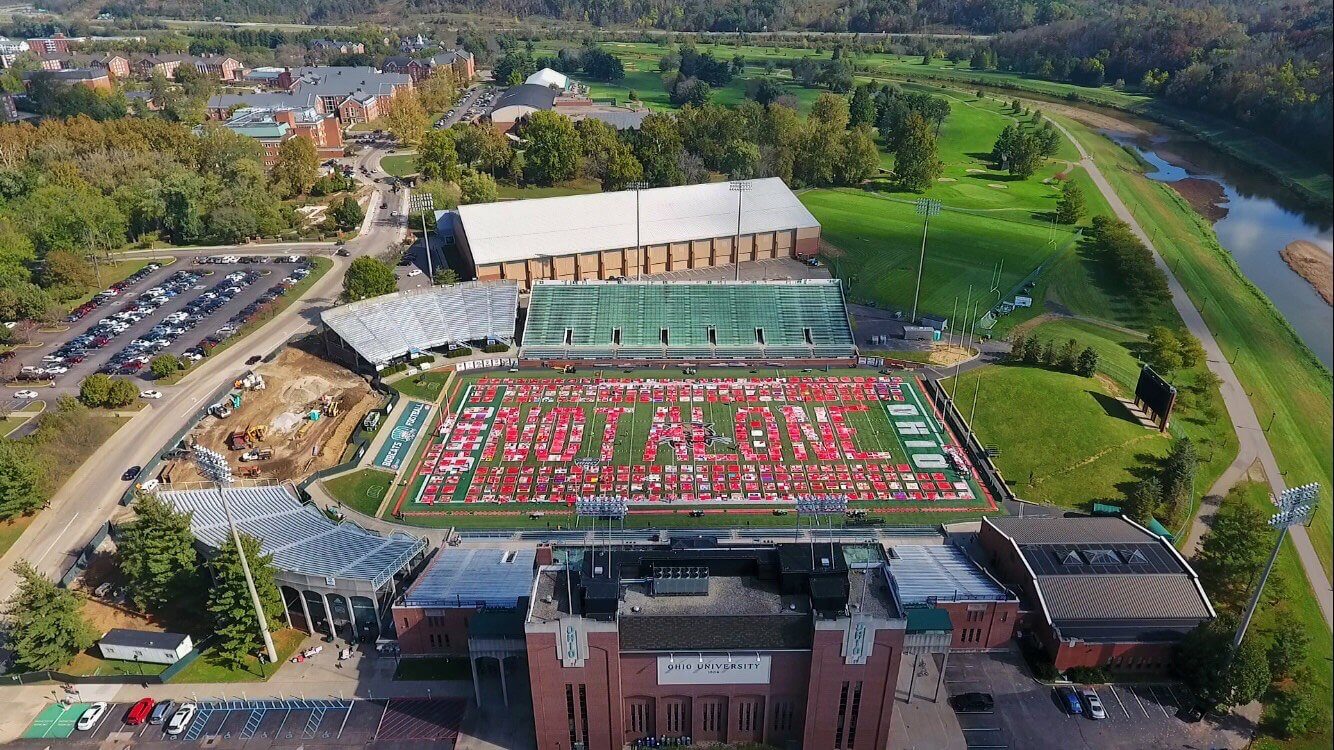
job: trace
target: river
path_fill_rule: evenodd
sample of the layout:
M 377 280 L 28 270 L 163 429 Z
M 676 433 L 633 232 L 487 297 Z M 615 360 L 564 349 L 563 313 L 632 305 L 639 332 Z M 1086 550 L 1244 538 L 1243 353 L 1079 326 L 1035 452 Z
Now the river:
M 1196 140 L 1154 134 L 1131 137 L 1116 132 L 1106 135 L 1134 150 L 1155 169 L 1145 176 L 1168 184 L 1192 177 L 1213 182 L 1221 188 L 1221 200 L 1216 204 L 1224 215 L 1213 224 L 1221 246 L 1232 254 L 1241 269 L 1274 303 L 1304 341 L 1327 367 L 1334 367 L 1334 309 L 1319 296 L 1315 289 L 1280 257 L 1279 252 L 1291 242 L 1305 239 L 1328 253 L 1334 253 L 1334 236 L 1331 232 L 1331 217 L 1326 213 L 1304 207 L 1276 183 Z

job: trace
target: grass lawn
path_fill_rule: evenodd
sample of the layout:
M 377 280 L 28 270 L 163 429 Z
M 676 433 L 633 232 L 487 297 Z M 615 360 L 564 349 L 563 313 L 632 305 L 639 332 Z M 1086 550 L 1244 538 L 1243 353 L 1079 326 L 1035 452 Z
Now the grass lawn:
M 66 303 L 68 310 L 72 310 L 90 300 L 98 293 L 106 289 L 111 285 L 126 278 L 151 263 L 165 264 L 164 259 L 136 259 L 103 263 L 99 262 L 98 267 L 101 285 L 81 296 Z
M 471 670 L 467 657 L 426 657 L 424 658 L 404 658 L 399 661 L 392 679 L 404 681 L 438 681 L 471 680 Z
M 5 554 L 32 522 L 35 516 L 27 515 L 11 519 L 0 521 L 0 557 Z
M 1304 662 L 1310 674 L 1298 689 L 1312 692 L 1317 698 L 1316 705 L 1323 707 L 1323 716 L 1316 732 L 1304 737 L 1284 741 L 1275 736 L 1264 721 L 1254 747 L 1265 750 L 1323 750 L 1329 748 L 1334 740 L 1329 718 L 1330 706 L 1334 696 L 1331 685 L 1330 663 L 1334 656 L 1329 634 L 1292 544 L 1289 540 L 1284 544 L 1252 624 L 1252 633 L 1266 637 L 1282 622 L 1297 621 L 1310 637 L 1311 643 Z M 1238 485 L 1223 502 L 1247 502 L 1263 510 L 1266 515 L 1272 511 L 1267 483 L 1246 482 Z
M 164 664 L 105 659 L 98 657 L 91 653 L 85 652 L 77 655 L 62 671 L 78 676 L 115 675 L 157 675 L 164 671 L 169 665 Z
M 43 410 L 43 402 L 38 401 L 27 404 L 20 409 L 0 418 L 0 438 L 6 437 L 12 432 L 32 419 Z
M 440 394 L 449 378 L 449 372 L 427 372 L 412 376 L 405 377 L 389 385 L 394 389 L 407 396 L 431 403 L 436 402 L 439 398 Z
M 304 632 L 294 629 L 283 629 L 272 632 L 272 636 L 279 661 L 278 665 L 261 665 L 255 656 L 248 656 L 240 667 L 234 667 L 214 659 L 209 649 L 205 648 L 198 658 L 184 668 L 171 679 L 172 683 L 182 684 L 197 683 L 227 683 L 252 682 L 272 677 L 280 664 L 287 661 L 308 635 Z
M 1076 236 L 1071 230 L 1033 220 L 1028 209 L 1015 212 L 976 212 L 949 207 L 931 220 L 919 311 L 950 316 L 958 302 L 957 318 L 961 320 L 970 284 L 975 304 L 981 299 L 984 309 L 989 307 Z M 806 191 L 800 199 L 821 223 L 823 240 L 833 247 L 824 254 L 835 276 L 846 280 L 851 301 L 869 301 L 896 309 L 911 310 L 921 245 L 922 223 L 911 200 L 851 189 Z M 999 293 L 989 293 L 996 270 L 1000 269 Z
M 324 485 L 330 495 L 343 504 L 361 513 L 374 517 L 378 510 L 393 481 L 394 474 L 371 468 L 365 468 L 360 470 L 346 474 L 324 481 Z
M 403 177 L 416 174 L 417 170 L 415 162 L 416 158 L 416 153 L 407 154 L 400 153 L 386 156 L 381 159 L 380 164 L 383 171 L 395 177 Z
M 548 187 L 530 186 L 519 187 L 514 185 L 502 183 L 498 185 L 498 199 L 503 200 L 530 199 L 596 193 L 601 191 L 600 183 L 596 180 L 581 178 Z
M 1265 295 L 1246 279 L 1229 254 L 1219 246 L 1211 227 L 1171 188 L 1143 177 L 1141 167 L 1125 150 L 1078 124 L 1063 120 L 1101 165 L 1109 181 L 1128 204 L 1198 306 L 1246 390 L 1262 423 L 1267 424 L 1273 414 L 1273 424 L 1267 436 L 1289 487 L 1315 481 L 1323 485 L 1317 513 L 1310 530 L 1312 542 L 1328 575 L 1331 569 L 1332 540 L 1331 527 L 1334 517 L 1330 489 L 1334 482 L 1334 386 L 1331 375 L 1293 331 Z

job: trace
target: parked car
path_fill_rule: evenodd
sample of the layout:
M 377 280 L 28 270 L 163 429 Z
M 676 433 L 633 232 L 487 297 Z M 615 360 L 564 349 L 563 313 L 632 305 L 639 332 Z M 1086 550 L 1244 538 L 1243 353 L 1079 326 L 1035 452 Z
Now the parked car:
M 1083 715 L 1083 707 L 1079 696 L 1073 687 L 1063 686 L 1057 688 L 1057 695 L 1061 708 L 1071 715 Z
M 153 710 L 155 703 L 149 696 L 141 699 L 132 706 L 127 713 L 125 720 L 125 724 L 131 726 L 137 726 L 142 724 L 147 721 Z
M 1107 714 L 1103 705 L 1098 695 L 1090 688 L 1085 688 L 1080 691 L 1080 695 L 1083 700 L 1084 707 L 1089 718 L 1096 720 L 1107 719 Z
M 978 713 L 991 711 L 994 707 L 994 699 L 989 693 L 975 692 L 970 692 L 952 696 L 949 701 L 951 706 L 956 712 L 965 713 Z
M 155 390 L 147 390 L 140 393 L 140 397 L 144 399 L 160 399 L 162 396 L 162 392 Z
M 106 713 L 108 706 L 107 702 L 96 702 L 86 709 L 79 718 L 76 724 L 76 729 L 80 731 L 86 731 L 92 729 Z
M 31 390 L 20 390 L 15 393 L 15 396 L 20 399 L 34 399 L 39 397 L 38 392 Z
M 197 709 L 196 704 L 188 702 L 182 705 L 172 716 L 165 731 L 167 735 L 172 736 L 180 735 L 188 728 L 194 717 Z
M 121 476 L 121 481 L 132 481 L 137 478 L 142 470 L 142 466 L 136 465 L 126 469 Z
M 262 360 L 262 356 L 258 355 L 254 355 L 246 359 L 245 365 L 251 366 L 256 364 Z
M 407 275 L 409 277 L 414 277 L 422 275 L 422 271 L 419 269 L 414 269 L 409 271 Z

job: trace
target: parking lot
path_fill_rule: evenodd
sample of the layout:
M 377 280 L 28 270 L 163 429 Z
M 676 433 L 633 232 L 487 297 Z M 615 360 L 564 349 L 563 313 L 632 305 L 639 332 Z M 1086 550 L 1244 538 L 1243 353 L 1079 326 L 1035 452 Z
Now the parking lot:
M 68 747 L 101 747 L 109 744 L 148 747 L 205 746 L 215 748 L 343 747 L 410 748 L 428 744 L 449 749 L 457 739 L 467 703 L 458 698 L 409 698 L 385 700 L 284 698 L 257 700 L 199 700 L 195 717 L 179 735 L 167 735 L 164 724 L 129 726 L 124 721 L 131 704 L 113 703 L 92 730 L 80 731 L 74 727 L 79 717 L 89 704 L 80 702 L 68 707 L 52 705 L 42 712 L 14 746 L 28 748 L 63 746 Z
M 1146 748 L 1225 747 L 1229 742 L 1208 721 L 1192 724 L 1177 719 L 1175 715 L 1185 697 L 1180 688 L 1167 682 L 1117 683 L 1092 687 L 1106 708 L 1107 719 L 1095 720 L 1063 711 L 1055 690 L 1030 678 L 1017 650 L 985 654 L 951 654 L 945 678 L 946 691 L 952 696 L 970 692 L 990 693 L 996 702 L 993 711 L 956 712 L 965 745 L 979 750 L 1046 747 L 1137 750 Z
M 106 290 L 67 317 L 68 331 L 50 336 L 40 346 L 17 349 L 16 380 L 9 385 L 36 392 L 42 398 L 75 391 L 83 378 L 95 372 L 136 377 L 148 389 L 148 361 L 158 354 L 169 353 L 197 361 L 278 298 L 310 272 L 310 262 L 302 256 L 210 256 L 159 266 L 152 264 L 126 284 Z

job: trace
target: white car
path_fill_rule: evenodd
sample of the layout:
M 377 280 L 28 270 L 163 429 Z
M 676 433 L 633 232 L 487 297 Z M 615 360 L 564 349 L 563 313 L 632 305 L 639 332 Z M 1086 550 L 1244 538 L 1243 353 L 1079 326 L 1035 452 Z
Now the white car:
M 108 704 L 104 702 L 96 702 L 86 709 L 77 721 L 76 728 L 80 731 L 86 731 L 92 729 L 107 711 Z
M 161 392 L 154 390 L 147 390 L 140 393 L 140 397 L 144 399 L 160 399 L 162 396 Z
M 59 365 L 46 368 L 46 373 L 51 374 L 64 374 L 68 372 L 69 368 L 62 365 Z
M 423 274 L 420 269 L 414 269 L 409 271 L 407 275 L 409 277 L 415 277 Z
M 1107 714 L 1103 705 L 1098 695 L 1090 688 L 1085 688 L 1079 692 L 1087 709 L 1087 714 L 1090 719 L 1098 720 L 1107 719 Z
M 25 399 L 34 399 L 39 397 L 38 391 L 30 390 L 21 390 L 15 393 L 16 398 Z
M 175 736 L 181 734 L 188 728 L 194 717 L 197 709 L 196 704 L 192 703 L 184 703 L 172 716 L 165 730 L 166 734 L 170 736 Z

